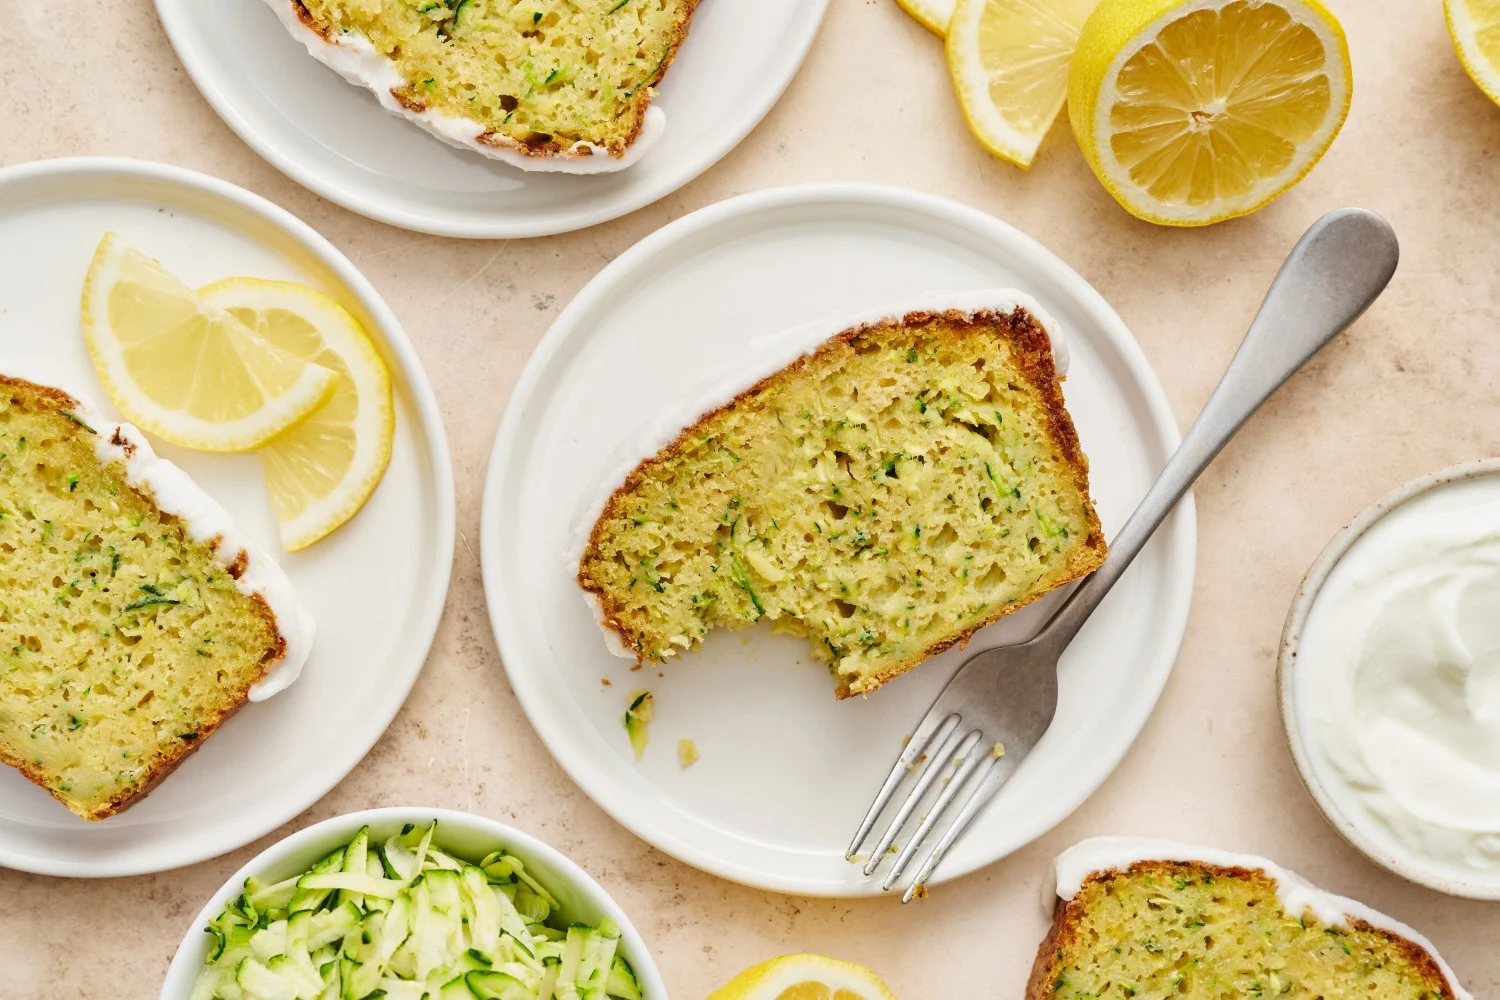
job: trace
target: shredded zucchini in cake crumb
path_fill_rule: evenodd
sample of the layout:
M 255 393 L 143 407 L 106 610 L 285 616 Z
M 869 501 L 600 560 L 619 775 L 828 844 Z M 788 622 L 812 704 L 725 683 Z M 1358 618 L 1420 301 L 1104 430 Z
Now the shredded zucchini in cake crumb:
M 0 761 L 18 768 L 82 818 L 101 820 L 143 793 L 241 703 L 283 641 L 265 606 L 242 593 L 214 550 L 191 537 L 183 520 L 160 510 L 150 496 L 129 486 L 122 463 L 101 463 L 93 446 L 99 432 L 57 403 L 64 393 L 0 377 Z
M 543 151 L 559 151 L 581 141 L 604 147 L 618 156 L 633 137 L 651 97 L 650 90 L 670 62 L 683 37 L 696 0 L 300 0 L 315 23 L 339 33 L 355 31 L 391 60 L 407 83 L 393 93 L 409 107 L 478 122 L 494 136 Z
M 1199 863 L 1149 862 L 1091 876 L 1076 897 L 1059 911 L 1055 948 L 1039 955 L 1028 998 L 1120 1000 L 1171 997 L 1181 1000 L 1220 1000 L 1228 997 L 1264 1000 L 1454 1000 L 1441 972 L 1424 951 L 1384 930 L 1356 920 L 1346 926 L 1324 923 L 1312 912 L 1286 912 L 1278 899 L 1276 883 L 1261 872 Z
M 673 444 L 639 467 L 607 503 L 580 562 L 579 583 L 598 597 L 606 622 L 647 663 L 695 648 L 713 628 L 736 628 L 762 621 L 809 638 L 815 656 L 832 667 L 841 695 L 864 693 L 998 617 L 1099 566 L 1104 554 L 1103 536 L 1087 490 L 1086 464 L 1058 390 L 1046 333 L 1021 310 L 972 319 L 951 314 L 884 322 L 844 334 L 683 432 Z

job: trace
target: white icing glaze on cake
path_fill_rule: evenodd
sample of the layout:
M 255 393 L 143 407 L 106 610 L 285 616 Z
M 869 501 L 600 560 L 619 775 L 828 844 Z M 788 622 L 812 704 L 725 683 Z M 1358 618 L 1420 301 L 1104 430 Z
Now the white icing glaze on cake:
M 276 619 L 276 625 L 285 643 L 282 657 L 268 667 L 263 677 L 249 690 L 250 701 L 262 701 L 285 689 L 299 676 L 313 645 L 314 621 L 298 601 L 291 582 L 279 566 L 244 535 L 227 512 L 175 464 L 156 455 L 143 434 L 131 424 L 111 422 L 79 394 L 64 389 L 75 404 L 70 412 L 90 429 L 95 455 L 104 463 L 118 462 L 123 465 L 129 486 L 149 492 L 160 510 L 181 519 L 190 538 L 213 548 L 216 559 L 227 568 L 243 553 L 245 567 L 234 583 L 243 594 L 261 596 Z
M 479 140 L 489 129 L 469 118 L 447 115 L 433 109 L 413 110 L 396 99 L 392 90 L 409 85 L 392 60 L 378 52 L 365 36 L 350 31 L 330 40 L 301 20 L 294 0 L 266 0 L 288 32 L 305 46 L 310 54 L 354 85 L 369 89 L 387 111 L 414 123 L 450 145 L 478 153 L 526 171 L 567 173 L 580 175 L 616 172 L 635 164 L 661 137 L 666 127 L 666 113 L 654 104 L 648 107 L 639 134 L 620 157 L 611 156 L 606 148 L 581 140 L 559 154 L 543 156 L 530 155 L 522 151 L 519 142 L 504 147 Z
M 744 350 L 716 376 L 705 381 L 705 389 L 672 406 L 668 406 L 614 451 L 590 506 L 575 523 L 564 558 L 571 578 L 575 578 L 592 530 L 612 494 L 641 462 L 674 441 L 686 426 L 823 345 L 829 339 L 845 331 L 916 312 L 958 312 L 969 316 L 985 312 L 1009 313 L 1021 308 L 1035 318 L 1049 336 L 1058 377 L 1065 376 L 1070 361 L 1066 341 L 1056 323 L 1031 296 L 1014 289 L 999 288 L 930 293 L 857 311 L 832 314 L 798 326 L 748 339 Z M 637 657 L 604 622 L 603 612 L 596 598 L 580 588 L 614 655 L 634 661 Z
M 1053 884 L 1057 898 L 1073 900 L 1089 877 L 1097 872 L 1125 871 L 1139 861 L 1198 862 L 1219 867 L 1259 870 L 1276 883 L 1278 901 L 1286 913 L 1298 916 L 1311 911 L 1322 924 L 1348 928 L 1354 919 L 1397 935 L 1423 947 L 1438 965 L 1458 1000 L 1472 1000 L 1430 941 L 1414 929 L 1359 902 L 1317 888 L 1303 878 L 1265 858 L 1163 840 L 1128 837 L 1098 837 L 1081 842 L 1055 858 Z

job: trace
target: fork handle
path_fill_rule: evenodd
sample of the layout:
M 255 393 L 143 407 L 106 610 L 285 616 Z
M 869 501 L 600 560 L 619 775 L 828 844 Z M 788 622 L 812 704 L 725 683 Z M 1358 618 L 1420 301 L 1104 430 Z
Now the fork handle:
M 1275 278 L 1240 347 L 1206 405 L 1174 454 L 1109 548 L 1105 563 L 1079 586 L 1034 641 L 1054 644 L 1061 653 L 1195 480 L 1251 415 L 1292 375 L 1318 351 L 1357 319 L 1385 288 L 1397 266 L 1399 251 L 1394 231 L 1382 218 L 1367 210 L 1350 208 L 1332 211 L 1315 222 L 1294 247 Z

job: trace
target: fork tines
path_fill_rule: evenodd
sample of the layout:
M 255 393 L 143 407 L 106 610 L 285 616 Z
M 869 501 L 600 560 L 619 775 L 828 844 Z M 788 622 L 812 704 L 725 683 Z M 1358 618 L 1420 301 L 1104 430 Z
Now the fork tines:
M 926 881 L 948 848 L 1003 782 L 986 780 L 998 776 L 993 771 L 1004 751 L 998 744 L 986 745 L 983 732 L 977 728 L 965 730 L 959 712 L 931 713 L 910 738 L 872 804 L 845 856 L 854 862 L 879 819 L 907 775 L 921 768 L 915 785 L 903 801 L 863 867 L 864 875 L 873 875 L 888 855 L 896 852 L 896 839 L 941 776 L 944 786 L 929 811 L 919 821 L 910 841 L 901 849 L 881 888 L 893 889 L 945 813 L 977 772 L 985 771 L 975 791 L 924 862 L 903 897 L 904 903 L 923 893 Z

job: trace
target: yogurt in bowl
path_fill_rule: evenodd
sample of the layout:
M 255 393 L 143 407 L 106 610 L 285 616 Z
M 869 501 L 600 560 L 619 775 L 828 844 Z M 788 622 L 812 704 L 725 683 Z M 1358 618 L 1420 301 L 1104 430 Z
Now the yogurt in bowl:
M 1308 572 L 1289 615 L 1280 653 L 1279 680 L 1283 717 L 1294 760 L 1309 791 L 1340 832 L 1376 863 L 1413 881 L 1455 896 L 1500 900 L 1500 459 L 1457 467 L 1411 482 L 1366 510 L 1331 542 Z

